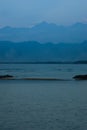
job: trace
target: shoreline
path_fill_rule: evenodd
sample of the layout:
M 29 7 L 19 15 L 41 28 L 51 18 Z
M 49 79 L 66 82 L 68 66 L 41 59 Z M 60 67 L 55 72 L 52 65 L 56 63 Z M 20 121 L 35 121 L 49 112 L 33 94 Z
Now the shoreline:
M 72 81 L 74 79 L 64 79 L 52 78 L 46 78 L 34 77 L 27 77 L 25 78 L 1 78 L 0 80 L 35 80 L 40 81 L 38 80 L 43 81 Z
M 50 81 L 65 81 L 78 80 L 76 81 L 81 80 L 87 80 L 87 75 L 76 75 L 70 79 L 65 78 L 67 79 L 60 78 L 48 77 L 28 77 L 18 78 L 12 75 L 7 75 L 9 74 L 5 75 L 0 75 L 0 80 L 40 80 L 47 81 L 45 80 Z

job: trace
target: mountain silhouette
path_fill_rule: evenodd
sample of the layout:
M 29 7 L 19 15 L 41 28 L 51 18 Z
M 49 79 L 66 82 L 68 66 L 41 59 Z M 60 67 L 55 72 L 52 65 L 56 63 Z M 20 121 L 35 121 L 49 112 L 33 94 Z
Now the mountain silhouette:
M 37 41 L 43 43 L 50 42 L 57 43 L 61 42 L 68 43 L 75 43 L 84 42 L 82 41 L 87 40 L 87 24 L 79 23 L 73 24 L 75 25 L 67 26 L 60 26 L 52 23 L 42 22 L 30 28 L 15 28 L 7 26 L 3 28 L 0 28 L 0 41 L 11 41 L 15 42 L 32 41 Z
M 68 61 L 72 62 L 73 61 L 87 61 L 87 41 L 86 41 L 82 43 L 73 43 L 75 44 L 71 43 L 70 44 L 68 43 L 58 43 L 60 44 L 46 43 L 42 44 L 38 42 L 34 41 L 26 42 L 18 42 L 18 43 L 6 41 L 0 41 L 0 62 L 55 62 L 64 61 L 62 62 Z

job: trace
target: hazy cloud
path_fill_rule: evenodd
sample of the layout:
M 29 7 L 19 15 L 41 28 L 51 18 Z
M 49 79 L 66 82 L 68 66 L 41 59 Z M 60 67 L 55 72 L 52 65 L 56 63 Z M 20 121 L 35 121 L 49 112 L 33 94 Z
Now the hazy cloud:
M 71 24 L 77 22 L 86 22 L 87 16 L 87 0 L 43 0 L 45 1 L 41 0 L 0 0 L 0 25 L 3 26 L 9 25 L 12 26 L 28 26 L 34 24 L 38 22 L 43 21 L 53 22 L 59 24 Z

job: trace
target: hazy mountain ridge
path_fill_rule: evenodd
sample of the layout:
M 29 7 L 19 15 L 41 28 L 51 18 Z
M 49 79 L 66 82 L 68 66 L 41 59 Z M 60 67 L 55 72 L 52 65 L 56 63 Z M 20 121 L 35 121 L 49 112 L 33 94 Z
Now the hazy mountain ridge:
M 60 62 L 69 61 L 87 61 L 87 41 L 86 41 L 82 43 L 71 44 L 67 43 L 63 43 L 55 44 L 51 43 L 41 44 L 38 42 L 33 41 L 27 42 L 18 42 L 18 43 L 6 41 L 0 41 L 0 62 L 57 62 L 62 61 Z
M 87 40 L 87 24 L 79 23 L 77 23 L 71 26 L 59 26 L 55 24 L 45 22 L 41 22 L 43 23 L 40 23 L 30 28 L 19 28 L 7 27 L 9 26 L 2 28 L 0 28 L 0 40 L 3 41 L 14 41 L 18 42 L 27 41 L 37 41 L 42 43 L 47 42 L 54 42 L 52 43 L 65 42 L 67 43 L 72 42 L 70 43 L 83 42 L 85 40 Z

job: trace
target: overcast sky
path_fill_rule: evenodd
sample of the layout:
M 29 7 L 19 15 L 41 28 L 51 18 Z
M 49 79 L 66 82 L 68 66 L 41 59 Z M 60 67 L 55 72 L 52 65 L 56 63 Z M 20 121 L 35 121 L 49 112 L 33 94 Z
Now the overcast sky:
M 42 21 L 46 21 L 50 23 L 50 22 L 53 23 L 64 25 L 72 24 L 78 22 L 87 22 L 87 0 L 0 0 L 0 27 L 5 26 L 22 27 L 28 27 Z

